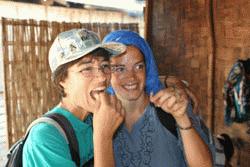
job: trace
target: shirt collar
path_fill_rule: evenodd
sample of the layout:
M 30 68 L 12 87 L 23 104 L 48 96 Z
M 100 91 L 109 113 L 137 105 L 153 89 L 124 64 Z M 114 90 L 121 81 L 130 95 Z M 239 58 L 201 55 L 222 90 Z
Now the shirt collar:
M 74 130 L 77 131 L 82 131 L 89 128 L 92 128 L 92 114 L 89 114 L 83 121 L 78 118 L 69 111 L 66 109 L 58 106 L 56 107 L 50 111 L 48 112 L 51 113 L 57 113 L 61 114 L 67 118 L 70 122 L 73 127 Z

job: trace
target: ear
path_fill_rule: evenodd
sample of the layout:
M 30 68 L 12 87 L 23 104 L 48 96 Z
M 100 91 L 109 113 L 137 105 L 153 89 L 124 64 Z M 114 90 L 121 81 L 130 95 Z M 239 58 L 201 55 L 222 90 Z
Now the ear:
M 60 87 L 61 85 L 64 89 L 66 85 L 66 84 L 65 80 L 61 81 L 59 83 Z

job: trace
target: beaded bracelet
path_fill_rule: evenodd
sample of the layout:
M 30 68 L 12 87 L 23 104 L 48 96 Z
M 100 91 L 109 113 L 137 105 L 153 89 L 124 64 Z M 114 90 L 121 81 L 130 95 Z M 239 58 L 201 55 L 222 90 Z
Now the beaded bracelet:
M 191 125 L 187 127 L 182 127 L 178 124 L 175 125 L 181 130 L 189 130 L 193 128 L 193 125 L 191 121 Z

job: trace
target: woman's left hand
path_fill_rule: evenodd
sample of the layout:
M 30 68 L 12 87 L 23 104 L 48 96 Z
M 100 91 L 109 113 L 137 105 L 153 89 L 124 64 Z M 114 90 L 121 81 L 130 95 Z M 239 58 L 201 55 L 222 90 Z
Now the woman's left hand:
M 186 93 L 184 89 L 181 89 L 174 86 L 161 90 L 160 91 L 154 95 L 151 94 L 150 96 L 150 100 L 155 106 L 160 107 L 166 112 L 167 112 L 173 115 L 173 117 L 177 120 L 182 118 L 187 115 L 186 111 L 188 103 L 188 98 Z

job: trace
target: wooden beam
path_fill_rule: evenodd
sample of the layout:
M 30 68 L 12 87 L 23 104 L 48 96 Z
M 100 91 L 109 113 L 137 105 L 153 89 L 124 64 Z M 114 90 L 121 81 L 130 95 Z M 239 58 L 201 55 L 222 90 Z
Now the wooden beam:
M 152 14 L 153 0 L 146 0 L 146 6 L 144 12 L 145 28 L 145 32 L 144 30 L 145 35 L 144 35 L 146 40 L 147 40 L 149 44 L 151 44 L 152 38 Z

